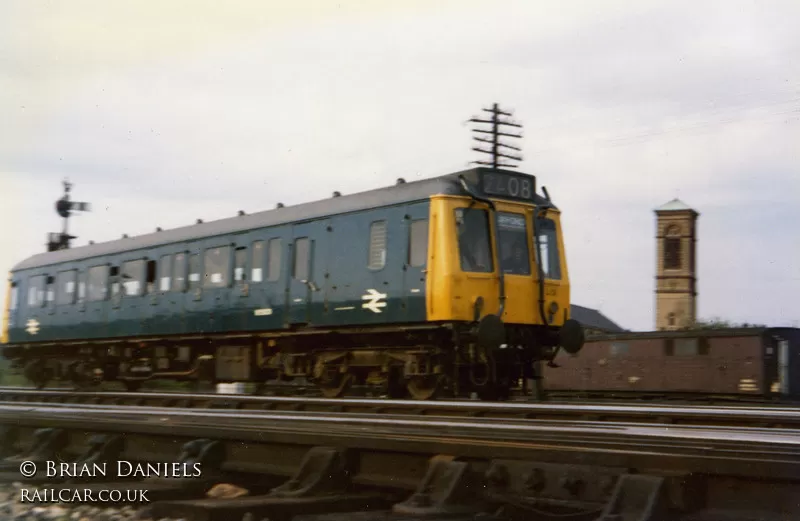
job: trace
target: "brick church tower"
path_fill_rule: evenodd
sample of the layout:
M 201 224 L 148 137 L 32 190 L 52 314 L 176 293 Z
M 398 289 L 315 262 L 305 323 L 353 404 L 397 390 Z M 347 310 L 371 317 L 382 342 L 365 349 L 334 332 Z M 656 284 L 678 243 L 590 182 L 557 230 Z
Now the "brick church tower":
M 697 316 L 696 265 L 696 238 L 698 213 L 677 198 L 655 209 L 657 220 L 656 314 L 656 330 L 672 330 L 684 328 L 694 324 Z

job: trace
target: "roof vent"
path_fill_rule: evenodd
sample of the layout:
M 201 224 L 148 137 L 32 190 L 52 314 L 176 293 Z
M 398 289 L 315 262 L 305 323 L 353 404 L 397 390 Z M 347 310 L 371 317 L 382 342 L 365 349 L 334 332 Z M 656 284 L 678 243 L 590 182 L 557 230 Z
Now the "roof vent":
M 129 237 L 128 234 L 124 234 L 123 233 L 122 238 L 127 238 Z
M 203 222 L 203 220 L 201 219 L 197 219 L 196 224 L 202 224 Z
M 161 232 L 162 230 L 162 228 L 161 227 L 157 227 L 156 230 L 156 232 Z
M 88 243 L 89 245 L 93 245 L 94 243 L 93 239 L 92 241 L 91 239 Z
M 403 178 L 398 178 L 396 182 L 397 185 L 404 184 L 406 183 L 405 179 Z
M 335 198 L 335 197 L 339 197 L 341 196 L 341 192 L 337 191 L 334 191 L 332 196 Z
M 283 208 L 284 206 L 284 204 L 280 202 L 279 201 L 276 205 L 276 208 Z
M 245 214 L 246 213 L 242 210 L 239 210 L 238 213 L 239 216 L 244 216 Z

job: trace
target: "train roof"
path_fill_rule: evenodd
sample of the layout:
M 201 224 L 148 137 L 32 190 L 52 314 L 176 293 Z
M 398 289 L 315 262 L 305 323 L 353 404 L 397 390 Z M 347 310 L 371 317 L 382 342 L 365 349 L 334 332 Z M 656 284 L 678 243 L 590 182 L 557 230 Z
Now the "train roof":
M 476 184 L 480 172 L 492 171 L 487 168 L 475 168 L 442 176 L 411 182 L 398 181 L 395 185 L 353 194 L 289 206 L 202 223 L 126 238 L 34 255 L 18 263 L 12 268 L 12 272 L 141 249 L 246 231 L 266 227 L 359 211 L 373 208 L 423 200 L 433 195 L 468 195 L 459 182 L 459 177 L 463 175 L 472 185 Z M 532 202 L 537 205 L 546 204 L 555 207 L 544 198 L 535 194 Z M 522 173 L 500 170 L 493 171 L 517 175 Z

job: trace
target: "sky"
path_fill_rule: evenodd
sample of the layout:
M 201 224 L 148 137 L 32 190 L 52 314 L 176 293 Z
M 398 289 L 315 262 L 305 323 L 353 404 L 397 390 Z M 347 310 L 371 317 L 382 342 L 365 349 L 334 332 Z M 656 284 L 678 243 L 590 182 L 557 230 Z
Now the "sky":
M 655 208 L 677 196 L 700 213 L 698 251 L 698 315 L 741 322 L 800 327 L 800 233 L 800 34 L 796 29 L 799 1 L 654 1 L 406 0 L 394 3 L 318 0 L 214 2 L 195 0 L 152 2 L 10 0 L 0 6 L 0 271 L 8 272 L 17 261 L 45 250 L 46 234 L 62 229 L 54 207 L 66 176 L 74 183 L 73 200 L 91 202 L 93 211 L 70 219 L 76 246 L 169 228 L 273 208 L 276 203 L 294 204 L 391 185 L 396 178 L 421 179 L 463 170 L 475 159 L 467 120 L 496 101 L 524 125 L 522 172 L 534 174 L 561 208 L 573 303 L 598 309 L 628 330 L 650 330 L 654 328 Z

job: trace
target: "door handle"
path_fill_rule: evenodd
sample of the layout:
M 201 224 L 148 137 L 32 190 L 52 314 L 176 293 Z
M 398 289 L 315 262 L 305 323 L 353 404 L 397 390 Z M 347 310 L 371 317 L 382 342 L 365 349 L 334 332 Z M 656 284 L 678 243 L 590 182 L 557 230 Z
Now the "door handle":
M 320 288 L 315 285 L 313 281 L 305 280 L 301 280 L 301 282 L 308 286 L 311 290 L 315 292 L 320 291 Z

